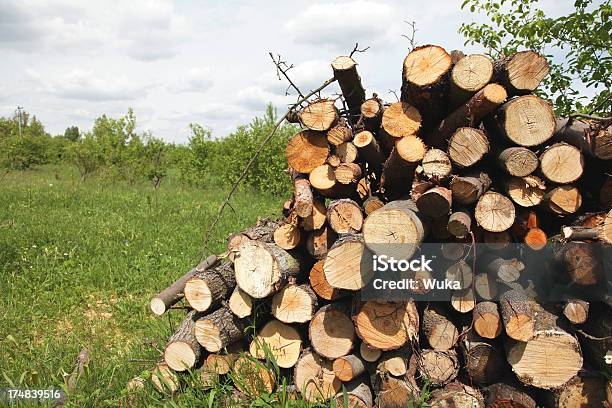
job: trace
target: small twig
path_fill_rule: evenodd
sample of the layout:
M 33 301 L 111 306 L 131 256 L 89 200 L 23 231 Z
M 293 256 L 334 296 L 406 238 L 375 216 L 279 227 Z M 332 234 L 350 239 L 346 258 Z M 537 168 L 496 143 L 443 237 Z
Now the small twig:
M 411 27 L 411 32 L 407 35 L 402 33 L 402 37 L 406 38 L 409 42 L 411 47 L 410 51 L 411 50 L 415 48 L 415 34 L 417 30 L 416 27 L 416 23 L 415 21 L 409 22 L 410 21 L 403 21 Z
M 280 81 L 280 73 L 284 76 L 290 84 L 285 93 L 288 95 L 288 88 L 294 88 L 300 97 L 304 97 L 302 93 L 295 83 L 291 80 L 287 73 L 291 69 L 295 66 L 293 65 L 287 65 L 287 63 L 281 60 L 281 56 L 278 54 L 278 60 L 273 56 L 272 52 L 269 52 L 270 57 L 277 68 L 277 75 Z
M 159 360 L 153 359 L 134 358 L 131 358 L 127 360 L 130 363 L 157 363 L 158 361 Z
M 576 330 L 576 332 L 580 334 L 589 339 L 597 341 L 605 341 L 611 339 L 612 339 L 612 336 L 600 337 L 593 336 L 587 333 L 582 330 Z
M 365 48 L 361 49 L 358 48 L 359 44 L 357 43 L 356 43 L 354 48 L 349 55 L 349 57 L 352 57 L 356 53 L 361 53 L 366 51 L 370 48 L 369 46 Z
M 389 89 L 388 92 L 392 94 L 396 97 L 397 101 L 399 102 L 400 99 L 397 94 L 396 91 Z

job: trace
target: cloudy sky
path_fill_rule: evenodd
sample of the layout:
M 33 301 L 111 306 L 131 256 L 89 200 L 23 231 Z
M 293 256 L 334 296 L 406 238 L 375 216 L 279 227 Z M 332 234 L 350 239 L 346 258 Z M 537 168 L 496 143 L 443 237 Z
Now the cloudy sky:
M 133 0 L 128 1 L 0 0 L 0 116 L 11 116 L 18 105 L 39 117 L 53 135 L 62 133 L 67 126 L 76 125 L 83 130 L 90 129 L 94 119 L 104 113 L 119 116 L 133 106 L 141 130 L 148 130 L 168 141 L 185 142 L 189 137 L 188 123 L 198 122 L 212 129 L 214 136 L 221 137 L 264 110 L 267 103 L 272 101 L 281 111 L 291 97 L 284 97 L 286 84 L 278 80 L 267 52 L 279 53 L 296 67 L 289 73 L 302 90 L 312 89 L 331 76 L 329 62 L 339 55 L 348 54 L 356 42 L 371 49 L 356 57 L 367 93 L 376 92 L 385 99 L 394 100 L 388 89 L 399 89 L 401 77 L 401 64 L 410 43 L 401 35 L 410 31 L 404 20 L 417 22 L 416 42 L 440 44 L 449 50 L 459 48 L 472 52 L 483 51 L 463 46 L 463 38 L 456 32 L 461 21 L 471 21 L 474 17 L 460 9 L 461 0 L 397 0 L 267 1 L 212 0 L 200 1 Z M 553 15 L 566 11 L 571 1 L 543 0 L 542 7 Z

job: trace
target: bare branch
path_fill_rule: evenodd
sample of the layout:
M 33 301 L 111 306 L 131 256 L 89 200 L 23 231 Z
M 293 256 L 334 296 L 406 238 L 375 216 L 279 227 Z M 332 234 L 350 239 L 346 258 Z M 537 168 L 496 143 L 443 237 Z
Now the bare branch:
M 399 103 L 400 98 L 398 96 L 396 91 L 389 89 L 388 92 L 392 94 L 396 97 L 396 98 Z
M 409 22 L 410 21 L 403 21 L 410 26 L 410 30 L 409 34 L 402 34 L 402 37 L 406 38 L 409 42 L 411 47 L 410 50 L 413 50 L 415 47 L 415 34 L 417 30 L 416 27 L 416 23 L 415 21 Z
M 354 48 L 349 55 L 349 57 L 352 57 L 356 53 L 362 53 L 366 51 L 370 48 L 369 46 L 365 48 L 361 49 L 358 48 L 359 44 L 357 43 L 356 43 Z
M 277 78 L 281 79 L 280 75 L 282 74 L 289 83 L 290 84 L 285 93 L 288 96 L 288 90 L 291 88 L 295 89 L 299 96 L 303 98 L 304 97 L 302 93 L 295 83 L 290 78 L 287 73 L 290 69 L 295 68 L 293 64 L 289 65 L 284 61 L 282 60 L 280 54 L 276 59 L 271 52 L 268 52 L 271 58 L 277 69 Z

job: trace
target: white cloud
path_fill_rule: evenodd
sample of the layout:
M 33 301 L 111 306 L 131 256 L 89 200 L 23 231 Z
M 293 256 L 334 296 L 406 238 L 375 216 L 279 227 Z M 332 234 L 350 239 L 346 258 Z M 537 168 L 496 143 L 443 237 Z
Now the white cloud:
M 174 92 L 197 92 L 202 93 L 207 91 L 212 87 L 214 83 L 210 69 L 206 68 L 190 68 L 184 78 L 179 79 L 175 83 L 170 85 L 169 89 Z
M 269 91 L 258 86 L 248 86 L 237 93 L 237 103 L 244 107 L 254 111 L 263 111 L 270 102 L 275 106 L 283 105 L 291 102 L 294 98 Z

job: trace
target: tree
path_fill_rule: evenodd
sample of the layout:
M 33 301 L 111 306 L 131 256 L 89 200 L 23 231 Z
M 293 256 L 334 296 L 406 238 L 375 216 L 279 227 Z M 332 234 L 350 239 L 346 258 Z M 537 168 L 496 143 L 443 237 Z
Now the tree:
M 76 126 L 67 127 L 64 133 L 64 138 L 73 142 L 75 142 L 79 140 L 80 136 L 79 128 Z
M 612 110 L 611 85 L 612 59 L 610 55 L 610 40 L 612 7 L 609 0 L 597 5 L 591 0 L 575 0 L 573 13 L 555 18 L 549 17 L 538 7 L 538 0 L 465 0 L 462 5 L 473 13 L 484 13 L 491 22 L 487 23 L 470 22 L 462 24 L 459 31 L 466 39 L 466 44 L 480 44 L 488 49 L 492 57 L 496 58 L 502 55 L 509 55 L 521 49 L 532 49 L 540 52 L 547 56 L 551 67 L 550 74 L 544 81 L 541 93 L 554 101 L 556 113 L 563 116 L 576 112 L 596 114 L 607 116 Z M 593 96 L 589 98 L 584 93 L 585 88 Z

